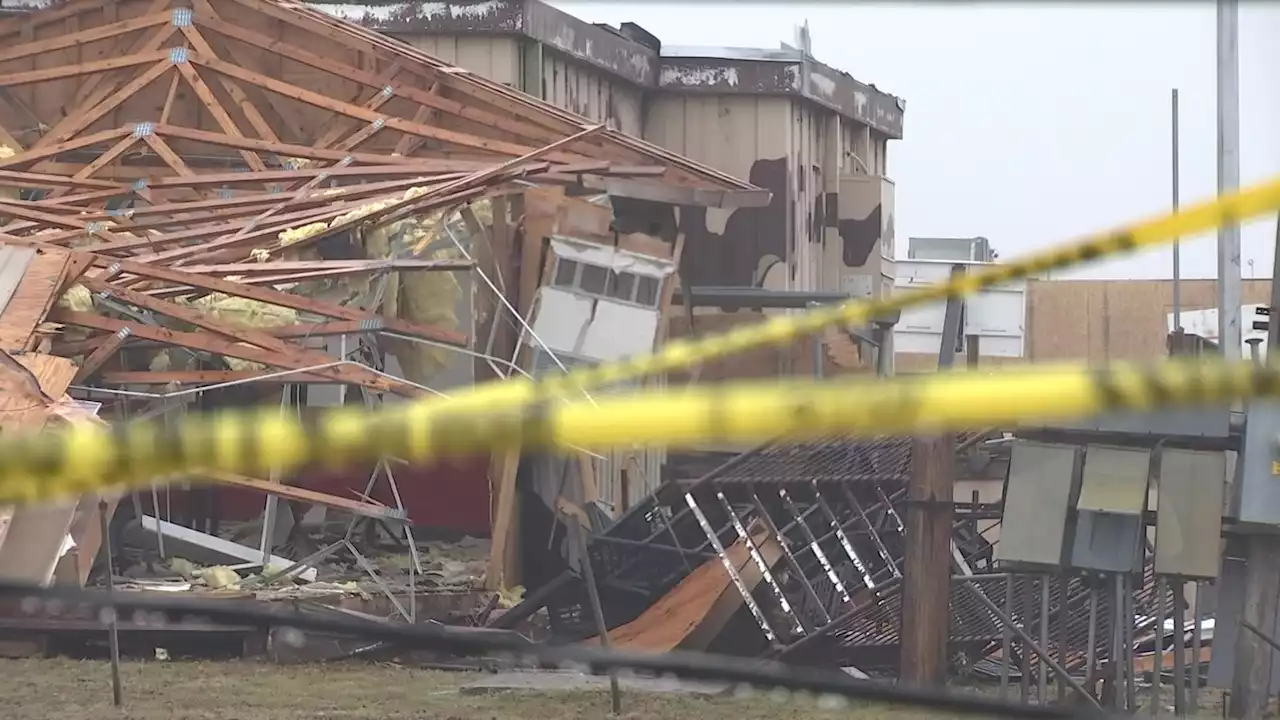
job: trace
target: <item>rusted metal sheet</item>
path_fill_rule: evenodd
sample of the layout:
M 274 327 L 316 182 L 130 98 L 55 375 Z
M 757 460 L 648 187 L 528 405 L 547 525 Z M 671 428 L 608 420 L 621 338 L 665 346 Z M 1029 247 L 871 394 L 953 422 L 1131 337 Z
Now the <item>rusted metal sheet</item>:
M 364 2 L 308 2 L 314 8 L 372 29 L 395 34 L 416 33 L 439 35 L 464 34 L 498 34 L 522 36 L 543 44 L 561 53 L 635 84 L 650 88 L 656 84 L 657 54 L 652 49 L 598 26 L 588 23 L 538 0 L 448 0 L 438 1 L 412 0 L 387 1 L 368 0 Z

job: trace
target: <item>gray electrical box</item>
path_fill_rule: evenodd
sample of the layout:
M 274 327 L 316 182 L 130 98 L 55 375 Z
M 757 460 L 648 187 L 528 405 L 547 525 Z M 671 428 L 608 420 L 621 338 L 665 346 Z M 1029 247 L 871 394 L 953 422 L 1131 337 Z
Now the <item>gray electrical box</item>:
M 1143 513 L 1146 507 L 1150 473 L 1151 453 L 1145 449 L 1091 445 L 1086 448 L 1071 547 L 1071 567 L 1104 572 L 1135 572 L 1141 569 L 1143 530 Z
M 1225 452 L 1199 451 L 1166 448 L 1160 451 L 1154 567 L 1157 574 L 1212 580 L 1218 576 L 1221 558 L 1221 516 L 1227 477 L 1227 460 Z
M 995 560 L 1003 566 L 1031 565 L 1041 568 L 1056 568 L 1064 565 L 1068 548 L 1068 517 L 1077 497 L 1080 481 L 1082 449 L 1077 446 L 1018 441 L 1012 446 L 1009 472 L 1005 483 L 1000 541 L 995 545 Z
M 1280 435 L 1280 404 L 1272 402 L 1255 402 L 1250 404 L 1246 415 L 1245 436 L 1238 463 L 1235 503 L 1238 513 L 1238 529 L 1259 532 L 1280 532 L 1280 455 L 1277 451 L 1277 440 Z

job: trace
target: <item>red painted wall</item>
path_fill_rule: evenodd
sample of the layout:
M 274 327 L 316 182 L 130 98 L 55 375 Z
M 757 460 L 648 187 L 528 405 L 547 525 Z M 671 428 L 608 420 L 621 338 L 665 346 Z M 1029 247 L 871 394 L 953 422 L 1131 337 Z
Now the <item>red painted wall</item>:
M 488 456 L 454 460 L 418 466 L 391 465 L 401 499 L 411 521 L 417 527 L 433 527 L 482 536 L 490 534 L 490 497 L 488 479 Z M 290 480 L 291 484 L 349 499 L 358 499 L 368 481 L 370 471 L 347 470 L 339 473 L 312 473 Z M 216 500 L 221 519 L 233 521 L 254 519 L 262 514 L 265 502 L 264 494 L 239 488 L 218 487 Z M 384 476 L 380 476 L 371 494 L 374 499 L 389 506 L 394 506 L 394 499 Z M 183 506 L 181 500 L 175 495 L 174 506 Z

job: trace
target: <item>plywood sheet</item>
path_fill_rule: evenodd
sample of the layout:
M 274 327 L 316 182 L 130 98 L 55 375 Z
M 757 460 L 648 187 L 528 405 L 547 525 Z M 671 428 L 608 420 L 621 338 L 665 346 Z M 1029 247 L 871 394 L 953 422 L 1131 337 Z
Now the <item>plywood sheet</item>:
M 1166 355 L 1167 317 L 1173 310 L 1172 280 L 1034 280 L 1027 283 L 1027 356 L 1032 361 L 1086 360 L 1094 366 L 1116 361 L 1146 361 Z M 1186 311 L 1214 308 L 1217 304 L 1215 282 L 1211 280 L 1183 280 L 1180 289 L 1181 308 Z M 1270 280 L 1243 280 L 1243 304 L 1269 302 Z
M 691 650 L 703 650 L 719 633 L 735 610 L 742 605 L 742 599 L 719 557 L 708 560 L 636 619 L 610 632 L 609 636 L 612 647 L 650 652 L 665 652 L 679 648 Z M 726 554 L 748 590 L 753 590 L 763 578 L 759 568 L 752 560 L 745 541 L 740 540 L 726 548 Z M 765 561 L 771 567 L 782 557 L 782 548 L 759 526 L 752 528 L 752 537 Z M 594 643 L 594 638 L 582 642 Z
M 8 516 L 0 548 L 0 578 L 46 585 L 52 578 L 75 514 L 79 501 L 71 500 L 59 503 L 26 507 L 2 513 Z M 67 358 L 36 354 L 14 356 L 0 355 L 0 431 L 20 429 L 35 430 L 43 426 L 53 413 L 56 404 L 52 399 L 62 397 L 76 372 L 76 365 Z
M 52 412 L 54 405 L 52 398 L 62 397 L 76 372 L 76 366 L 72 360 L 56 356 L 37 354 L 25 354 L 14 357 L 0 357 L 0 431 L 20 428 L 39 429 Z
M 38 325 L 42 322 L 55 300 L 70 257 L 70 252 L 41 249 L 30 262 L 25 273 L 7 304 L 0 313 L 0 350 L 11 353 L 25 350 Z

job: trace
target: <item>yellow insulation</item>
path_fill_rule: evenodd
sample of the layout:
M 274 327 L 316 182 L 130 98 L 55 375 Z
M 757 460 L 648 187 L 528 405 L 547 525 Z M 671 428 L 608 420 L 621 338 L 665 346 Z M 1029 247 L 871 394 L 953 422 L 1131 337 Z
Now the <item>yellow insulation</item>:
M 453 272 L 415 271 L 406 273 L 390 272 L 379 306 L 373 309 L 381 315 L 451 330 L 459 329 L 456 307 L 461 299 L 461 288 Z M 360 239 L 364 256 L 369 259 L 385 259 L 393 256 L 392 238 L 399 238 L 398 248 L 411 249 L 416 257 L 440 235 L 444 219 L 443 212 L 399 221 L 367 230 Z M 180 299 L 179 303 L 208 312 L 221 320 L 241 327 L 260 328 L 296 324 L 299 320 L 298 311 L 216 293 L 189 301 Z M 449 363 L 454 354 L 447 349 L 415 342 L 388 338 L 385 346 L 399 361 L 407 380 L 426 385 Z M 318 222 L 279 232 L 277 253 L 289 259 L 312 259 L 318 257 L 313 247 L 288 249 L 293 245 L 326 229 L 331 223 Z M 375 288 L 369 275 L 358 275 L 344 280 L 302 283 L 293 290 L 304 295 L 338 286 L 348 301 L 370 294 Z M 335 224 L 365 216 L 403 199 L 412 199 L 428 192 L 428 188 L 414 187 L 404 193 L 358 207 L 331 221 Z M 77 284 L 68 289 L 58 301 L 58 307 L 87 313 L 93 310 L 92 294 L 83 286 Z M 491 206 L 487 200 L 472 204 L 472 210 L 483 225 L 491 225 Z M 152 370 L 168 370 L 172 361 L 169 351 L 160 351 L 150 364 Z M 430 252 L 430 259 L 453 259 L 460 256 L 450 242 L 446 248 Z M 261 365 L 231 358 L 224 358 L 230 368 L 238 370 L 261 369 Z M 259 250 L 252 253 L 255 261 L 271 260 L 271 251 Z
M 76 284 L 67 289 L 57 302 L 57 307 L 71 311 L 82 312 L 89 312 L 93 310 L 92 296 L 89 290 L 81 284 Z
M 408 273 L 390 273 L 380 303 L 375 311 L 382 315 L 452 330 L 459 328 L 456 307 L 461 298 L 461 288 L 453 272 L 416 271 Z M 400 248 L 413 248 L 415 256 L 419 254 L 441 233 L 443 213 L 434 213 L 387 224 L 367 230 L 360 239 L 365 257 L 371 259 L 391 258 L 393 252 L 392 238 L 400 237 Z M 283 231 L 278 236 L 282 256 L 292 261 L 316 257 L 310 247 L 290 251 L 289 247 L 315 235 L 328 227 L 363 217 L 400 201 L 413 199 L 430 192 L 430 187 L 408 188 L 402 195 L 389 197 L 357 207 L 327 223 L 318 222 Z M 385 346 L 399 361 L 406 379 L 423 385 L 429 382 L 450 362 L 452 353 L 447 349 L 415 342 L 388 338 Z M 376 288 L 370 275 L 358 275 L 337 282 L 347 293 L 348 300 L 368 295 Z M 491 224 L 492 211 L 489 201 L 473 203 L 472 209 L 483 224 Z M 333 287 L 334 282 L 305 283 L 298 289 L 305 293 Z M 430 259 L 451 259 L 459 256 L 452 246 L 431 253 Z M 255 254 L 255 259 L 264 260 L 270 256 L 269 250 Z

